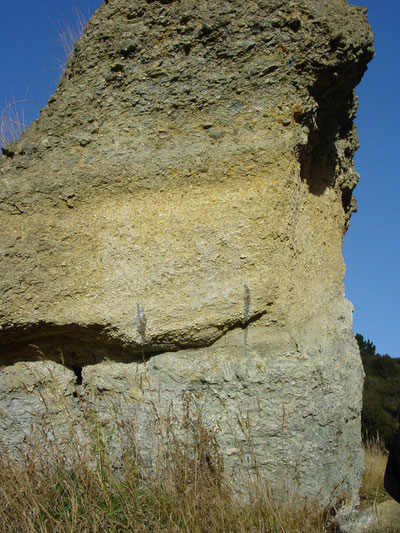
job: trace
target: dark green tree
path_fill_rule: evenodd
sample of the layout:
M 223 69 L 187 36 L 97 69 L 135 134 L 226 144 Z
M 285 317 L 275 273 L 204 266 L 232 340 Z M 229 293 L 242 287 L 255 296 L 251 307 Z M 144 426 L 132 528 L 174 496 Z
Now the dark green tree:
M 376 355 L 376 348 L 374 344 L 369 340 L 365 340 L 363 336 L 362 335 L 357 333 L 356 335 L 356 339 L 359 346 L 360 352 L 362 356 L 372 356 Z
M 374 437 L 378 434 L 384 443 L 389 446 L 393 438 L 397 428 L 397 422 L 396 418 L 400 397 L 400 360 L 391 358 L 388 354 L 382 355 L 376 352 L 376 347 L 370 340 L 366 339 L 361 335 L 357 333 L 356 338 L 358 343 L 366 377 L 364 382 L 363 397 L 362 422 L 362 430 L 364 437 Z

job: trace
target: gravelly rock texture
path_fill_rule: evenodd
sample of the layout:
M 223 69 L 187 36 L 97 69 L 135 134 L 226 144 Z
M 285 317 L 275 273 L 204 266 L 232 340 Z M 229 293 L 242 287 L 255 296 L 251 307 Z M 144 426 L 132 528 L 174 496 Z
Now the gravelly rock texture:
M 367 509 L 362 512 L 350 513 L 340 524 L 340 533 L 398 533 L 400 520 L 400 505 L 394 500 L 388 500 Z
M 358 142 L 353 121 L 357 104 L 353 90 L 373 55 L 372 35 L 363 10 L 342 0 L 161 0 L 109 0 L 94 14 L 76 48 L 56 93 L 20 141 L 6 149 L 0 161 L 1 199 L 1 362 L 6 365 L 0 375 L 0 407 L 7 416 L 20 418 L 20 430 L 10 431 L 7 423 L 1 428 L 3 439 L 14 445 L 29 428 L 29 416 L 44 411 L 40 398 L 47 389 L 46 364 L 35 362 L 39 350 L 48 358 L 72 409 L 79 412 L 79 397 L 71 388 L 76 379 L 83 394 L 96 393 L 106 418 L 112 404 L 121 403 L 121 418 L 138 403 L 134 381 L 142 371 L 161 391 L 167 405 L 189 390 L 201 396 L 207 423 L 221 426 L 220 442 L 229 468 L 239 469 L 240 461 L 227 427 L 239 410 L 251 419 L 253 444 L 262 473 L 273 482 L 284 479 L 298 491 L 326 501 L 347 492 L 350 501 L 355 501 L 361 475 L 360 412 L 363 373 L 352 329 L 351 304 L 344 298 L 342 240 L 355 204 L 352 192 L 358 178 L 351 161 Z

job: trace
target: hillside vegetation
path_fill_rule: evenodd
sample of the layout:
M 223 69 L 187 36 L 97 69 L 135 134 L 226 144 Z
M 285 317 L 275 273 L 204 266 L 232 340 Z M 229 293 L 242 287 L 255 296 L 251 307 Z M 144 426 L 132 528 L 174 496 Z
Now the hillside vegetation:
M 364 437 L 374 438 L 378 435 L 385 445 L 389 446 L 394 437 L 396 431 L 397 425 L 396 415 L 399 407 L 400 393 L 400 359 L 395 359 L 386 354 L 382 355 L 376 352 L 376 346 L 369 340 L 367 340 L 361 335 L 357 333 L 356 338 L 359 345 L 362 360 L 366 376 L 364 384 L 363 397 L 362 424 L 362 429 Z

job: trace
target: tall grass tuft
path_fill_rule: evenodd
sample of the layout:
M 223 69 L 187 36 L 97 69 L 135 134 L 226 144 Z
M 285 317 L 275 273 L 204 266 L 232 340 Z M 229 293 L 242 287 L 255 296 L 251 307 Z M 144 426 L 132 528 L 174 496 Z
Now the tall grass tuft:
M 388 455 L 388 453 L 378 435 L 374 438 L 370 438 L 365 441 L 365 454 L 364 458 L 365 466 L 360 493 L 361 502 L 363 507 L 382 501 L 388 497 L 383 485 L 384 474 Z
M 79 9 L 74 8 L 74 22 L 70 24 L 64 21 L 60 24 L 60 28 L 57 28 L 58 37 L 58 41 L 61 47 L 62 53 L 61 57 L 57 57 L 62 73 L 65 70 L 66 64 L 73 51 L 75 44 L 83 34 L 85 28 L 89 19 Z
M 225 473 L 223 457 L 218 446 L 216 430 L 205 427 L 201 409 L 191 395 L 183 397 L 183 409 L 178 416 L 168 409 L 164 413 L 154 412 L 157 430 L 153 432 L 153 449 L 157 452 L 150 465 L 139 453 L 137 423 L 117 423 L 111 436 L 114 444 L 118 438 L 123 445 L 119 450 L 117 461 L 110 439 L 95 410 L 85 406 L 84 423 L 71 416 L 61 439 L 47 421 L 42 425 L 38 419 L 23 445 L 11 451 L 3 445 L 0 456 L 0 531 L 20 533 L 91 533 L 95 532 L 120 533 L 181 533 L 321 533 L 327 530 L 328 512 L 315 503 L 302 500 L 275 501 L 272 490 L 260 483 L 253 485 L 252 493 L 241 499 L 233 492 Z M 186 436 L 182 437 L 182 427 L 186 428 Z

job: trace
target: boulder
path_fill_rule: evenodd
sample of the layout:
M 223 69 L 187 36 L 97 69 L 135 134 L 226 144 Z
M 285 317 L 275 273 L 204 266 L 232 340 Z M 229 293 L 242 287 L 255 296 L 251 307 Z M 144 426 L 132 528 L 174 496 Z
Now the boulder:
M 284 486 L 326 503 L 346 496 L 349 503 L 356 503 L 363 465 L 360 424 L 363 371 L 352 328 L 352 306 L 344 297 L 342 241 L 356 202 L 351 194 L 358 180 L 352 160 L 358 141 L 353 121 L 357 105 L 354 90 L 373 55 L 372 35 L 363 9 L 342 0 L 109 0 L 95 13 L 77 44 L 54 96 L 18 142 L 6 148 L 0 160 L 1 199 L 0 328 L 0 409 L 16 419 L 23 412 L 18 432 L 5 423 L 0 426 L 0 439 L 12 446 L 24 437 L 36 412 L 42 412 L 49 365 L 72 411 L 80 413 L 80 394 L 97 395 L 103 418 L 128 416 L 139 404 L 136 376 L 146 374 L 148 383 L 160 391 L 161 405 L 179 404 L 188 392 L 200 399 L 205 423 L 220 430 L 218 440 L 229 470 L 241 471 L 243 454 L 256 458 L 258 471 L 275 486 Z M 248 421 L 252 445 L 244 435 L 234 437 L 229 429 L 239 415 Z

